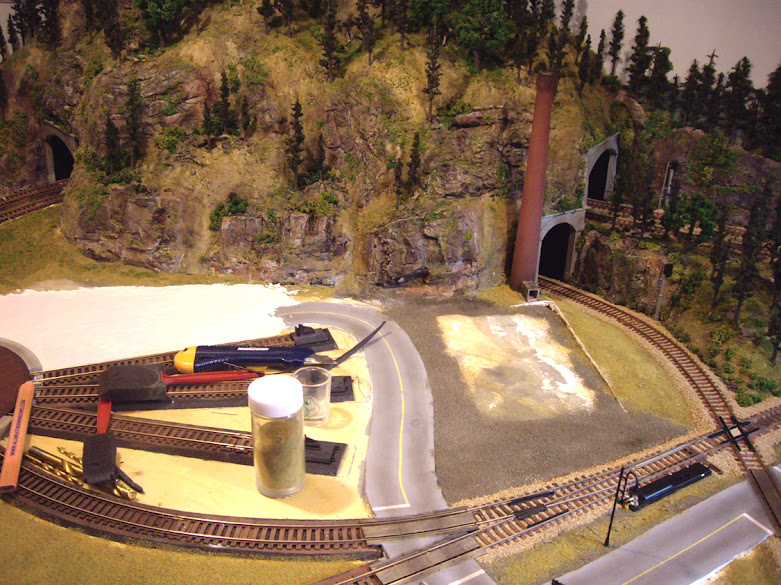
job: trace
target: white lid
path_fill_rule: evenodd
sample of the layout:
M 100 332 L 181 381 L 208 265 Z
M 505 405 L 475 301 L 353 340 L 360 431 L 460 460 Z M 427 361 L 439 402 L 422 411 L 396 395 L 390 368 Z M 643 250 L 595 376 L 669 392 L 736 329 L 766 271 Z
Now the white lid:
M 252 381 L 248 388 L 248 396 L 249 406 L 252 413 L 269 418 L 279 418 L 291 416 L 303 407 L 303 391 L 301 383 L 290 375 L 275 374 L 262 377 Z

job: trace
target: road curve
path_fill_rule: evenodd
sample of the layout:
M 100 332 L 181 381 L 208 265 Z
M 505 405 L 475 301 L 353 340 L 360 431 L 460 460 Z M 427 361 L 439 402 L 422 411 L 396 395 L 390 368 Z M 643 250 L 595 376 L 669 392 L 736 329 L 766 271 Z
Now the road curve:
M 409 337 L 395 322 L 389 321 L 373 308 L 344 303 L 307 302 L 279 309 L 275 313 L 291 327 L 301 323 L 340 328 L 347 331 L 357 339 L 362 339 L 382 322 L 387 322 L 375 339 L 366 346 L 364 350 L 372 383 L 372 410 L 364 481 L 366 497 L 376 517 L 393 517 L 444 509 L 448 507 L 439 487 L 435 470 L 433 428 L 433 401 L 424 364 Z M 457 582 L 473 585 L 492 585 L 493 581 L 486 575 L 475 561 L 467 561 L 426 579 L 427 584 L 434 585 Z M 389 558 L 393 558 L 431 543 L 433 538 L 421 538 L 382 544 Z

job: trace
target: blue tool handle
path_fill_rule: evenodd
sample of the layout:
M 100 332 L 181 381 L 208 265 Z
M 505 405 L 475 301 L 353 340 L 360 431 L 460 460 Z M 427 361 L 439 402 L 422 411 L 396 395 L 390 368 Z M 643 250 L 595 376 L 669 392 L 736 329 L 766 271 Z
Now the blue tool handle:
M 197 346 L 193 366 L 193 372 L 202 372 L 229 368 L 229 364 L 246 367 L 266 367 L 286 369 L 295 369 L 305 365 L 305 361 L 315 353 L 314 349 L 301 347 L 268 348 L 233 346 Z

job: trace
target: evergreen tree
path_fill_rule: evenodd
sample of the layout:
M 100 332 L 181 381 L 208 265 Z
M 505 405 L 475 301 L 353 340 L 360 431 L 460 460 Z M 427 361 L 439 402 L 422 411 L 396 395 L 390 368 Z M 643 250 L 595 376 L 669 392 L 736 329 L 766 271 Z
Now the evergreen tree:
M 513 29 L 509 47 L 510 56 L 516 67 L 516 78 L 520 83 L 521 77 L 521 69 L 525 66 L 528 72 L 532 71 L 538 43 L 538 28 L 534 14 L 530 8 L 528 0 L 517 0 L 508 5 Z
M 19 36 L 22 46 L 29 40 L 33 39 L 40 29 L 41 23 L 41 17 L 38 10 L 38 0 L 15 0 L 12 4 L 13 15 L 12 16 L 16 30 Z
M 719 73 L 716 78 L 716 82 L 711 93 L 708 97 L 705 108 L 705 113 L 703 127 L 707 132 L 713 132 L 718 129 L 723 129 L 725 124 L 724 112 L 725 90 L 725 77 L 723 73 Z
M 570 23 L 573 16 L 575 0 L 563 0 L 562 11 L 560 21 L 560 28 L 562 32 L 568 35 L 570 32 Z
M 216 107 L 215 115 L 217 119 L 217 123 L 223 134 L 227 134 L 229 129 L 231 116 L 230 113 L 230 104 L 229 100 L 230 94 L 230 86 L 227 74 L 225 70 L 222 70 L 221 75 L 221 82 L 219 92 L 220 97 Z
M 590 35 L 587 35 L 584 45 L 582 57 L 580 59 L 579 67 L 578 74 L 579 72 L 580 87 L 582 90 L 585 84 L 593 81 L 593 73 L 594 67 L 592 63 L 591 48 L 591 39 Z
M 101 13 L 103 24 L 105 41 L 115 59 L 121 60 L 122 50 L 124 46 L 124 39 L 120 20 L 118 0 L 104 0 Z
M 591 78 L 594 83 L 598 83 L 601 79 L 604 67 L 604 60 L 606 44 L 606 34 L 603 28 L 600 33 L 600 37 L 596 52 L 592 64 L 593 70 Z
M 241 128 L 245 137 L 249 135 L 252 125 L 252 116 L 250 111 L 249 100 L 246 94 L 241 97 L 239 110 L 240 116 L 240 122 Z
M 681 94 L 680 106 L 681 108 L 681 120 L 684 127 L 688 123 L 696 124 L 700 111 L 700 104 L 698 98 L 700 94 L 701 76 L 697 60 L 695 58 L 690 67 Z
M 771 239 L 772 243 L 770 247 L 771 255 L 770 263 L 773 274 L 773 294 L 771 304 L 771 308 L 775 307 L 781 303 L 781 197 L 779 197 L 776 203 L 775 216 L 774 222 L 771 234 Z
M 611 76 L 615 76 L 616 72 L 617 64 L 620 59 L 620 54 L 624 37 L 624 25 L 623 23 L 624 15 L 623 11 L 619 10 L 616 15 L 614 21 L 611 31 L 611 41 L 610 41 L 608 54 L 611 58 Z
M 124 102 L 124 116 L 126 124 L 126 130 L 128 137 L 128 146 L 130 153 L 130 164 L 131 168 L 135 168 L 137 162 L 140 158 L 143 138 L 143 132 L 142 119 L 144 106 L 140 83 L 136 77 L 132 77 L 128 83 L 127 96 Z
M 771 310 L 768 331 L 768 335 L 770 339 L 773 350 L 771 358 L 771 364 L 776 367 L 778 354 L 781 347 L 781 306 L 775 305 Z
M 8 104 L 8 97 L 7 88 L 5 82 L 5 78 L 3 74 L 2 68 L 0 68 L 0 120 L 5 120 L 5 116 Z
M 202 131 L 205 136 L 207 136 L 207 141 L 210 147 L 211 145 L 211 137 L 214 133 L 213 123 L 212 108 L 209 102 L 208 96 L 204 99 L 203 108 L 203 114 Z
M 337 27 L 335 0 L 330 0 L 327 9 L 323 25 L 324 31 L 321 43 L 324 56 L 320 63 L 325 68 L 328 82 L 333 82 L 337 75 L 339 63 L 337 52 L 336 25 Z
M 363 52 L 367 53 L 369 67 L 372 63 L 372 54 L 377 38 L 374 21 L 373 17 L 368 13 L 368 0 L 358 0 L 357 4 L 359 19 L 359 27 L 361 32 L 362 46 Z
M 188 4 L 188 0 L 135 0 L 135 5 L 140 11 L 142 21 L 149 31 L 157 35 L 160 47 L 165 48 L 169 37 L 174 30 L 180 19 L 184 10 Z
M 652 58 L 648 46 L 650 34 L 647 24 L 647 17 L 641 16 L 638 21 L 638 27 L 634 40 L 634 44 L 627 68 L 628 76 L 628 86 L 630 91 L 637 97 L 643 95 L 647 80 L 647 71 L 651 63 Z
M 706 129 L 708 125 L 707 117 L 712 114 L 710 109 L 715 106 L 717 99 L 714 93 L 716 85 L 716 76 L 715 59 L 717 56 L 715 50 L 709 57 L 708 63 L 703 66 L 701 74 L 698 94 L 697 98 L 699 102 L 699 116 L 697 120 L 692 119 L 692 124 L 696 127 Z
M 297 97 L 292 109 L 291 133 L 288 137 L 287 154 L 288 165 L 293 175 L 294 188 L 297 192 L 299 188 L 299 175 L 305 138 L 303 130 L 303 124 L 301 121 L 302 115 L 302 108 L 299 100 Z
M 667 203 L 661 219 L 661 223 L 664 229 L 663 238 L 667 238 L 670 231 L 676 236 L 678 232 L 682 227 L 684 223 L 682 215 L 681 200 L 681 174 L 677 167 L 674 172 L 670 187 Z
M 751 63 L 747 57 L 743 57 L 734 67 L 727 78 L 724 100 L 724 108 L 726 115 L 726 129 L 732 144 L 737 141 L 739 133 L 746 133 L 749 129 L 751 113 L 747 106 L 750 98 L 754 93 L 754 88 L 750 77 Z
M 410 152 L 410 161 L 408 167 L 408 179 L 409 189 L 412 194 L 415 190 L 419 185 L 420 181 L 421 162 L 420 141 L 419 132 L 415 132 Z
M 394 183 L 396 198 L 396 208 L 399 208 L 404 199 L 404 188 L 402 176 L 403 170 L 403 162 L 400 157 L 394 168 Z
M 7 42 L 3 30 L 2 26 L 0 24 L 0 56 L 3 63 L 7 57 L 8 53 Z
M 20 48 L 20 42 L 16 25 L 14 18 L 9 14 L 7 21 L 8 42 L 11 46 L 13 52 Z
M 85 25 L 88 31 L 92 31 L 97 30 L 98 26 L 96 11 L 96 7 L 94 3 L 99 0 L 80 0 L 85 21 Z
M 548 70 L 553 73 L 558 74 L 561 72 L 565 51 L 564 41 L 563 36 L 557 31 L 550 34 L 548 38 Z
M 504 44 L 510 31 L 505 15 L 502 0 L 467 0 L 460 9 L 453 16 L 454 29 L 458 38 L 459 44 L 473 55 L 475 69 L 479 72 L 482 68 L 482 63 L 486 54 L 500 49 Z
M 322 131 L 318 136 L 316 147 L 315 157 L 313 163 L 312 175 L 316 176 L 317 181 L 322 181 L 324 177 L 329 171 L 326 160 L 326 153 L 325 140 Z
M 688 252 L 693 247 L 697 244 L 709 241 L 716 229 L 719 213 L 718 207 L 700 191 L 696 191 L 692 194 L 683 200 L 681 206 L 681 213 L 684 221 L 688 223 L 689 228 L 684 247 L 684 251 Z M 700 230 L 696 238 L 694 236 L 694 232 L 698 226 Z
M 401 49 L 405 50 L 406 39 L 410 23 L 409 10 L 409 0 L 394 0 L 393 7 L 393 16 L 392 20 L 396 30 L 399 34 L 401 38 Z
M 723 284 L 726 267 L 729 256 L 730 240 L 727 230 L 727 225 L 729 210 L 720 210 L 718 223 L 711 248 L 710 257 L 712 268 L 710 277 L 714 290 L 711 307 L 715 307 L 718 301 L 718 297 Z
M 260 6 L 257 6 L 256 9 L 258 13 L 262 18 L 264 23 L 264 30 L 266 35 L 268 35 L 270 31 L 270 22 L 275 12 L 275 9 L 273 0 L 262 0 Z
M 781 162 L 781 64 L 769 75 L 767 87 L 759 97 L 758 130 L 755 142 L 765 156 Z
M 437 29 L 437 34 L 441 37 L 446 31 L 446 21 L 452 10 L 453 0 L 409 0 L 410 12 L 410 23 L 413 28 L 426 30 L 433 26 Z
M 60 26 L 58 10 L 59 0 L 41 0 L 40 10 L 43 20 L 41 28 L 41 38 L 44 44 L 52 50 L 60 42 Z
M 122 168 L 122 161 L 123 157 L 120 140 L 119 132 L 111 117 L 111 113 L 107 111 L 103 136 L 105 148 L 105 158 L 110 176 Z
M 440 42 L 436 27 L 432 25 L 427 36 L 426 51 L 427 58 L 426 73 L 426 79 L 427 83 L 422 92 L 427 95 L 428 105 L 427 113 L 429 122 L 433 119 L 433 102 L 437 95 L 441 94 L 440 87 L 441 66 L 439 62 Z
M 275 6 L 282 16 L 287 30 L 287 36 L 292 38 L 292 22 L 296 7 L 296 3 L 295 0 L 275 0 Z M 332 4 L 334 0 L 330 0 L 328 4 Z
M 537 13 L 537 17 L 543 36 L 548 33 L 549 28 L 553 25 L 555 17 L 555 4 L 554 0 L 537 0 L 539 4 L 539 9 Z
M 734 325 L 739 328 L 739 320 L 743 305 L 746 299 L 753 295 L 756 279 L 759 275 L 759 256 L 765 243 L 768 232 L 767 227 L 767 220 L 773 195 L 771 181 L 765 183 L 763 191 L 756 196 L 750 210 L 749 217 L 742 239 L 738 271 L 736 278 L 737 284 L 733 290 L 733 295 L 737 301 L 734 318 Z
M 309 0 L 303 3 L 310 18 L 315 19 L 319 19 L 322 15 L 323 12 L 322 7 L 322 0 Z
M 651 161 L 652 155 L 648 148 L 648 143 L 642 137 L 636 140 L 629 155 L 627 174 L 624 178 L 623 185 L 632 208 L 633 230 L 640 226 L 640 237 L 644 235 L 653 219 L 654 205 L 654 192 L 653 187 L 654 167 Z
M 578 34 L 575 41 L 575 49 L 576 51 L 575 64 L 579 66 L 581 57 L 585 50 L 585 41 L 588 34 L 588 21 L 585 14 L 581 20 Z M 589 50 L 591 46 L 591 42 L 589 40 Z
M 671 84 L 667 77 L 673 66 L 669 58 L 670 52 L 670 48 L 658 46 L 653 50 L 653 63 L 651 68 L 651 72 L 648 78 L 646 94 L 648 103 L 652 108 L 659 109 L 668 107 L 670 103 Z

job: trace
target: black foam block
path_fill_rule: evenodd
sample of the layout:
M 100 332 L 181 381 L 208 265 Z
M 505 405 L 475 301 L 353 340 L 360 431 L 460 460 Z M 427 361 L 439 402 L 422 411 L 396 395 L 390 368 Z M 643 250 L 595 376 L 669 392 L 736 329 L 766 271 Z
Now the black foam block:
M 108 367 L 99 377 L 100 395 L 115 403 L 166 400 L 167 386 L 162 380 L 160 371 L 153 367 L 141 365 L 119 365 Z
M 114 435 L 110 433 L 103 433 L 89 436 L 84 442 L 82 460 L 84 482 L 91 485 L 99 484 L 116 479 L 116 468 L 117 448 Z

